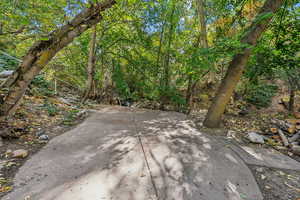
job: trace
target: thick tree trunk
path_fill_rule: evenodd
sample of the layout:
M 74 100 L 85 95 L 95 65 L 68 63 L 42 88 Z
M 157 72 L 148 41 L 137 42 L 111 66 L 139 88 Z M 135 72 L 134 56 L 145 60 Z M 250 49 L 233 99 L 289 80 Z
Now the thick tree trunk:
M 243 73 L 245 67 L 247 63 L 249 57 L 251 53 L 251 47 L 243 49 L 243 51 L 235 56 L 234 57 L 230 64 L 226 74 L 214 99 L 212 104 L 209 109 L 204 124 L 206 127 L 213 128 L 220 126 L 222 116 L 225 110 L 226 106 L 230 100 L 235 88 Z M 250 45 L 255 46 L 257 41 L 262 34 L 266 29 L 269 23 L 273 16 L 268 14 L 276 12 L 280 8 L 283 3 L 283 0 L 267 0 L 261 10 L 241 41 L 242 42 Z
M 4 102 L 0 107 L 0 120 L 9 115 L 13 113 L 17 107 L 28 86 L 34 78 L 43 68 L 56 54 L 59 51 L 73 41 L 73 39 L 77 37 L 82 33 L 99 22 L 102 19 L 101 12 L 113 6 L 117 2 L 114 0 L 106 0 L 105 2 L 92 4 L 91 7 L 85 9 L 80 13 L 71 21 L 65 25 L 59 28 L 50 34 L 49 35 L 49 39 L 36 42 L 33 46 L 27 53 L 24 57 L 21 64 L 12 76 L 8 80 L 4 86 L 9 87 L 9 92 L 5 98 Z
M 97 29 L 96 25 L 95 25 L 91 35 L 90 46 L 89 56 L 88 60 L 87 71 L 87 77 L 86 88 L 85 93 L 82 99 L 82 103 L 84 103 L 89 97 L 92 90 L 94 80 L 95 68 L 95 60 L 96 62 L 95 56 L 95 52 L 97 33 Z

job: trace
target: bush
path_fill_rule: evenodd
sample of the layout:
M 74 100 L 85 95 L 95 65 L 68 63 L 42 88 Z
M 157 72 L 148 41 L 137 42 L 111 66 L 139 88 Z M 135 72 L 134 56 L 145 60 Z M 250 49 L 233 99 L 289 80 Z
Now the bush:
M 47 102 L 47 104 L 46 102 L 43 106 L 46 111 L 47 111 L 49 116 L 54 116 L 58 114 L 59 113 L 59 109 L 53 104 Z
M 18 65 L 18 61 L 15 60 L 7 56 L 0 53 L 0 72 L 6 70 L 15 70 Z
M 278 88 L 276 85 L 268 84 L 262 84 L 256 85 L 252 84 L 247 87 L 247 91 L 245 96 L 245 100 L 249 103 L 250 103 L 260 108 L 263 107 L 268 107 L 270 104 L 273 96 L 275 96 Z
M 53 96 L 55 93 L 52 89 L 51 83 L 45 79 L 43 74 L 36 76 L 32 82 L 32 85 L 36 87 L 38 93 L 45 96 Z

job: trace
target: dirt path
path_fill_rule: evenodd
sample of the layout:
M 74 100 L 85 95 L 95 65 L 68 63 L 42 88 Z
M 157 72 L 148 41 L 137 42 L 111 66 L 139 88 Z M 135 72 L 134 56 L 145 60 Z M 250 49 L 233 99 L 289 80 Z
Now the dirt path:
M 241 153 L 217 138 L 198 131 L 192 121 L 188 120 L 185 115 L 173 112 L 166 112 L 143 110 L 135 110 L 127 108 L 111 107 L 95 112 L 84 122 L 76 128 L 52 140 L 38 153 L 29 159 L 20 169 L 15 178 L 14 190 L 2 199 L 7 200 L 93 200 L 97 199 L 118 200 L 234 200 L 262 200 L 263 196 L 252 172 L 246 157 Z M 300 164 L 288 158 L 282 165 L 293 166 L 294 171 L 300 170 Z M 271 159 L 279 159 L 261 156 L 262 160 L 267 159 L 269 164 Z

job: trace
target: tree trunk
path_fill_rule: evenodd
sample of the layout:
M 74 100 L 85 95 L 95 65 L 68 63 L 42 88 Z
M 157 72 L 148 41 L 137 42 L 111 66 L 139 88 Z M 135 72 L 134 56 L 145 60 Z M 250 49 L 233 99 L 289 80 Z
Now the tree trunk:
M 205 8 L 204 10 L 205 4 L 205 0 L 196 0 L 198 14 L 200 26 L 199 25 L 200 31 L 200 35 L 199 39 L 201 47 L 204 48 L 208 48 L 207 32 L 206 21 Z M 198 45 L 199 47 L 199 44 Z
M 88 60 L 87 73 L 88 78 L 87 76 L 86 88 L 85 93 L 82 99 L 82 102 L 80 103 L 84 103 L 89 97 L 92 90 L 94 78 L 95 70 L 95 60 L 96 62 L 95 56 L 95 52 L 97 33 L 97 26 L 95 25 L 91 35 L 90 46 L 89 56 Z
M 230 100 L 235 88 L 243 73 L 245 67 L 247 63 L 249 57 L 251 53 L 251 47 L 249 47 L 244 49 L 241 53 L 235 55 L 229 66 L 226 74 L 214 99 L 212 104 L 209 109 L 204 124 L 206 127 L 213 128 L 220 126 L 222 116 L 225 110 L 226 106 Z M 271 20 L 273 15 L 268 15 L 277 11 L 283 3 L 283 0 L 267 0 L 261 10 L 252 24 L 249 29 L 241 40 L 242 43 L 248 44 L 255 47 L 257 41 L 262 34 L 266 29 L 268 25 Z
M 59 51 L 73 41 L 74 38 L 78 37 L 82 33 L 102 20 L 101 12 L 107 9 L 112 7 L 116 2 L 115 0 L 107 0 L 102 3 L 96 3 L 85 9 L 81 12 L 71 21 L 49 34 L 49 40 L 42 40 L 37 42 L 32 46 L 24 57 L 21 64 L 12 76 L 8 80 L 4 86 L 9 87 L 9 91 L 5 98 L 4 103 L 0 107 L 0 120 L 2 120 L 7 116 L 13 113 L 17 107 L 28 86 L 34 78 L 55 55 Z
M 290 88 L 290 94 L 289 103 L 289 107 L 288 107 L 290 112 L 294 112 L 295 108 L 294 110 L 295 105 L 294 107 L 295 101 L 295 89 L 294 88 Z

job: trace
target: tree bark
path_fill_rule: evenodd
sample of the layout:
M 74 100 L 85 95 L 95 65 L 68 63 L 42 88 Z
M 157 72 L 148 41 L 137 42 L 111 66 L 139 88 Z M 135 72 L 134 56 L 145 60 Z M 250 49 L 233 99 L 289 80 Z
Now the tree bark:
M 87 76 L 86 89 L 81 103 L 84 103 L 89 97 L 92 90 L 94 80 L 95 68 L 95 60 L 96 62 L 95 55 L 95 51 L 97 35 L 97 26 L 95 25 L 91 35 L 90 46 L 89 56 L 88 61 L 87 72 Z
M 15 72 L 6 82 L 4 86 L 10 88 L 8 93 L 5 98 L 4 103 L 0 107 L 0 120 L 2 120 L 7 116 L 12 115 L 19 104 L 28 86 L 34 78 L 55 55 L 59 51 L 66 46 L 72 42 L 74 38 L 78 37 L 80 35 L 88 29 L 96 24 L 101 21 L 102 17 L 101 12 L 107 9 L 112 7 L 116 2 L 115 0 L 106 0 L 105 2 L 92 4 L 90 7 L 85 9 L 77 15 L 75 16 L 73 20 L 64 25 L 53 32 L 49 34 L 49 39 L 36 42 L 29 50 L 25 56 L 23 57 L 22 62 L 18 68 Z
M 294 107 L 295 103 L 295 89 L 294 88 L 290 88 L 290 94 L 289 103 L 289 107 L 288 107 L 290 112 L 292 112 L 292 114 L 295 110 L 295 105 Z
M 200 27 L 199 25 L 200 31 L 200 35 L 199 39 L 201 47 L 204 48 L 208 48 L 207 31 L 206 23 L 205 6 L 205 0 L 196 0 L 198 14 L 199 20 Z M 198 45 L 199 47 L 199 44 Z
M 212 104 L 209 109 L 205 120 L 204 121 L 204 126 L 211 128 L 215 128 L 220 126 L 222 116 L 225 110 L 226 106 L 230 100 L 235 88 L 241 77 L 249 57 L 251 53 L 251 48 L 249 47 L 244 49 L 241 53 L 235 55 L 229 66 L 226 74 L 220 86 L 214 99 Z M 251 25 L 249 29 L 241 40 L 242 43 L 248 44 L 255 47 L 257 41 L 262 34 L 266 29 L 268 25 L 272 18 L 272 15 L 267 15 L 276 12 L 280 8 L 283 3 L 283 0 L 267 0 L 264 4 L 253 23 Z

